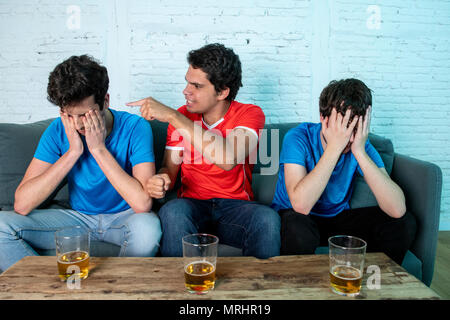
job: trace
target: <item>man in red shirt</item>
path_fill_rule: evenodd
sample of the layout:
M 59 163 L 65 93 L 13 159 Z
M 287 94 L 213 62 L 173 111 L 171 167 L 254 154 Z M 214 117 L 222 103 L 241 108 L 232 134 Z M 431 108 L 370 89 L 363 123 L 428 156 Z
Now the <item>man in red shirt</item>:
M 161 252 L 163 256 L 182 256 L 182 239 L 184 235 L 200 232 L 211 232 L 212 225 L 221 243 L 241 248 L 244 255 L 266 258 L 280 254 L 280 217 L 272 208 L 253 202 L 253 194 L 251 186 L 253 166 L 255 162 L 260 130 L 264 128 L 265 116 L 260 107 L 250 104 L 243 104 L 234 100 L 241 85 L 241 64 L 239 58 L 232 50 L 220 44 L 210 44 L 188 53 L 189 67 L 185 77 L 187 84 L 183 92 L 187 103 L 176 111 L 150 97 L 127 104 L 131 106 L 141 106 L 141 114 L 146 120 L 155 119 L 169 123 L 167 134 L 167 142 L 162 167 L 156 175 L 149 179 L 146 187 L 152 198 L 163 198 L 167 190 L 172 189 L 179 171 L 181 167 L 181 187 L 178 191 L 178 198 L 167 202 L 159 211 L 163 232 L 161 243 Z

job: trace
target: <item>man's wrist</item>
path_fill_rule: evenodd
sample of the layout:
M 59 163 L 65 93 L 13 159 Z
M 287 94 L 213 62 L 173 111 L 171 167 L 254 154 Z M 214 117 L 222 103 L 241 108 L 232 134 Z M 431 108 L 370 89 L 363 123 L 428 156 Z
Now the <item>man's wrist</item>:
M 331 144 L 327 145 L 324 151 L 324 155 L 326 153 L 336 157 L 340 157 L 344 148 L 335 146 Z
M 67 155 L 72 158 L 78 159 L 83 153 L 83 149 L 80 149 L 70 148 L 70 146 L 67 152 Z
M 363 159 L 367 157 L 367 154 L 364 148 L 360 149 L 353 151 L 352 149 L 352 152 L 354 156 L 358 162 Z
M 108 152 L 106 146 L 101 146 L 103 147 L 92 148 L 94 149 L 89 149 L 90 152 L 94 158 L 101 156 L 107 152 Z

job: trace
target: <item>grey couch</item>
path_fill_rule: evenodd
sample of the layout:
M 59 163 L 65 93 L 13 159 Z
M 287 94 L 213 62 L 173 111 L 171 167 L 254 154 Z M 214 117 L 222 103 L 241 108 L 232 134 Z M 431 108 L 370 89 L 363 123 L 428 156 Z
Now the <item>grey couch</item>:
M 404 268 L 430 286 L 433 274 L 438 231 L 442 182 L 442 174 L 440 168 L 434 164 L 395 153 L 391 141 L 382 137 L 371 134 L 369 138 L 373 145 L 379 152 L 385 164 L 387 171 L 403 190 L 406 196 L 407 206 L 417 219 L 418 231 L 413 244 L 402 263 Z M 0 123 L 0 210 L 13 210 L 14 193 L 33 155 L 41 134 L 53 119 L 23 125 L 4 123 Z M 267 158 L 258 158 L 258 162 L 255 166 L 253 173 L 253 188 L 256 200 L 266 205 L 270 205 L 274 193 L 277 176 L 277 170 L 271 174 L 261 174 L 273 164 L 266 162 Z M 259 142 L 267 146 L 267 155 L 274 155 L 281 150 L 276 150 L 272 153 L 271 135 L 278 144 L 273 144 L 274 148 L 281 148 L 284 135 L 290 129 L 295 127 L 298 123 L 266 124 L 267 134 L 267 145 L 263 139 Z M 351 201 L 352 208 L 376 205 L 375 199 L 367 185 L 361 177 L 357 177 L 354 191 Z M 157 171 L 161 163 L 165 144 L 167 124 L 156 121 L 151 121 L 154 139 L 154 145 Z M 63 184 L 39 207 L 68 207 L 67 185 Z M 96 256 L 117 256 L 119 249 L 116 245 L 98 242 L 91 244 L 91 255 Z M 224 245 L 219 245 L 219 256 L 234 256 L 243 254 L 240 249 Z M 171 192 L 165 199 L 156 202 L 153 209 L 156 211 L 168 200 L 176 197 L 175 192 Z M 38 251 L 42 255 L 54 255 L 54 250 Z M 317 253 L 327 253 L 327 248 L 318 248 Z

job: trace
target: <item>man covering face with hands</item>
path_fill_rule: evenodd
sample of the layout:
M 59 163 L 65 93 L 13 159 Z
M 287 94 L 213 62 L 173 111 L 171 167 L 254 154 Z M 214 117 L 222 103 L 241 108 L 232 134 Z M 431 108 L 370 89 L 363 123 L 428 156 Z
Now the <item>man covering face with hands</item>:
M 54 231 L 69 226 L 82 226 L 90 230 L 92 239 L 120 245 L 120 256 L 153 256 L 158 252 L 161 229 L 158 217 L 151 211 L 152 200 L 144 188 L 145 183 L 155 172 L 152 131 L 149 123 L 140 117 L 126 112 L 115 111 L 109 107 L 108 80 L 107 70 L 91 57 L 83 55 L 71 57 L 57 66 L 49 75 L 48 94 L 49 101 L 60 107 L 60 116 L 51 123 L 42 136 L 33 158 L 15 194 L 14 212 L 1 212 L 0 217 L 0 269 L 5 269 L 25 256 L 37 254 L 35 249 L 54 249 Z M 65 177 L 69 188 L 70 209 L 35 209 L 54 192 Z
M 372 97 L 370 89 L 361 81 L 355 78 L 331 82 L 322 92 L 319 99 L 320 113 L 320 123 L 302 123 L 288 132 L 284 139 L 280 159 L 280 169 L 272 207 L 280 213 L 282 221 L 281 232 L 282 241 L 281 248 L 282 254 L 312 254 L 318 246 L 327 245 L 328 238 L 333 235 L 341 234 L 357 236 L 367 241 L 369 251 L 383 251 L 400 265 L 414 237 L 416 229 L 414 217 L 407 210 L 403 192 L 395 182 L 391 180 L 378 153 L 368 139 L 372 107 Z M 367 208 L 351 209 L 349 204 L 354 185 L 354 179 L 357 173 L 363 176 L 376 199 L 378 206 Z

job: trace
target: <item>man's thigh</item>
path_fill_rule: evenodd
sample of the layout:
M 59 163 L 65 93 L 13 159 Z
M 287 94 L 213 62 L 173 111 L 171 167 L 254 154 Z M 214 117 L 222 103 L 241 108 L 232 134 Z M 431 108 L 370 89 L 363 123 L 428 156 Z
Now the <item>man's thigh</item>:
M 258 234 L 269 239 L 279 237 L 280 229 L 280 218 L 277 212 L 267 206 L 255 202 L 231 199 L 218 199 L 213 211 L 213 217 L 216 230 L 221 242 L 232 246 L 242 248 L 246 238 L 254 234 Z M 279 238 L 274 240 L 279 242 Z
M 27 242 L 31 247 L 42 249 L 55 249 L 55 242 L 54 233 L 61 228 L 75 226 L 81 226 L 88 227 L 88 225 L 79 218 L 80 214 L 73 210 L 61 209 L 41 209 L 37 210 L 34 210 L 25 216 L 11 211 L 0 212 L 1 229 L 7 229 L 8 233 Z
M 329 218 L 313 217 L 319 227 L 321 239 L 320 238 L 321 245 L 328 245 L 328 238 L 339 234 L 356 236 L 367 241 L 373 238 L 376 231 L 381 227 L 392 222 L 395 222 L 395 219 L 391 218 L 378 207 L 370 207 L 344 210 L 335 217 Z
M 170 201 L 163 205 L 158 213 L 162 223 L 163 232 L 178 233 L 184 230 L 186 230 L 183 235 L 187 233 L 203 232 L 208 225 L 211 218 L 210 207 L 209 200 L 201 200 L 189 198 L 178 198 Z
M 320 233 L 317 225 L 311 215 L 306 215 L 296 212 L 292 209 L 284 209 L 279 211 L 281 219 L 281 254 L 289 255 L 308 254 L 313 254 L 320 243 Z

